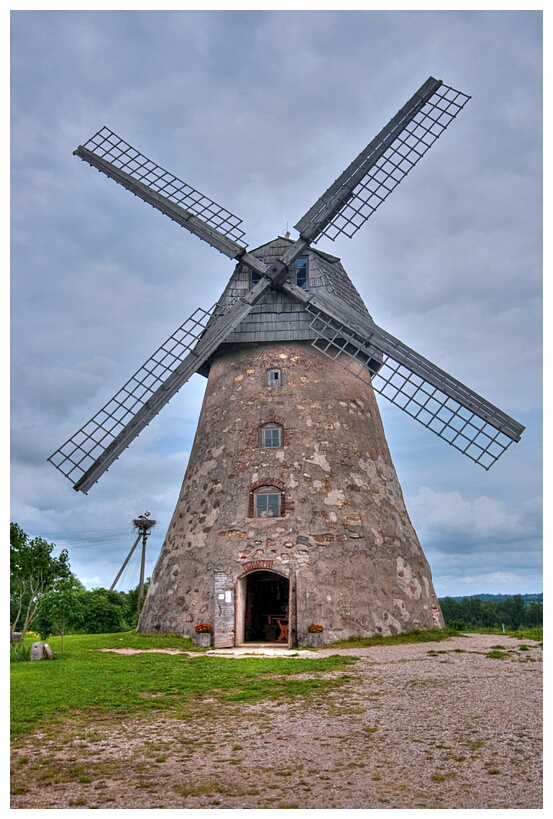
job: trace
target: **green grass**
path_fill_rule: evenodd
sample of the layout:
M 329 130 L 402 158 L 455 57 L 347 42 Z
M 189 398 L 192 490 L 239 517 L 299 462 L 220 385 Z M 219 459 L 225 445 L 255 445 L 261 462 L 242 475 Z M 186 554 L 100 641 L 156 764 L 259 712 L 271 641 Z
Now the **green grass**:
M 487 657 L 491 659 L 506 659 L 509 657 L 509 653 L 504 651 L 500 650 L 500 647 L 496 647 L 486 654 Z
M 56 657 L 53 661 L 11 663 L 11 711 L 13 736 L 19 736 L 40 726 L 62 722 L 67 715 L 100 715 L 119 720 L 130 714 L 144 715 L 169 710 L 175 717 L 185 717 L 190 708 L 206 699 L 227 702 L 251 702 L 267 698 L 317 696 L 349 680 L 345 674 L 322 680 L 320 674 L 331 671 L 343 671 L 357 658 L 336 656 L 315 660 L 255 657 L 232 659 L 199 652 L 193 657 L 155 653 L 130 655 L 102 652 L 102 648 L 179 648 L 192 651 L 193 642 L 179 637 L 163 636 L 156 637 L 129 632 L 124 634 L 90 635 L 70 635 L 64 637 L 64 655 L 59 654 L 59 638 L 51 638 L 49 643 Z
M 415 630 L 409 633 L 385 637 L 378 635 L 370 637 L 352 637 L 348 639 L 338 641 L 325 645 L 325 648 L 361 648 L 385 645 L 392 645 L 408 643 L 431 642 L 439 642 L 452 637 L 464 636 L 465 632 L 449 627 L 442 630 Z M 531 640 L 541 643 L 543 642 L 543 627 L 522 628 L 522 627 L 515 631 L 506 631 L 505 636 L 515 637 L 522 640 Z M 496 634 L 503 635 L 502 629 L 487 629 L 481 628 L 468 633 Z
M 467 633 L 494 634 L 513 637 L 523 640 L 532 640 L 542 644 L 543 640 L 543 626 L 525 627 L 521 626 L 516 630 L 510 629 L 506 629 L 504 633 L 501 628 L 481 628 L 467 629 Z
M 438 642 L 454 636 L 462 636 L 462 633 L 454 629 L 448 628 L 441 630 L 427 630 L 429 631 L 415 630 L 406 634 L 402 634 L 386 637 L 378 635 L 370 637 L 352 637 L 348 639 L 337 641 L 325 646 L 325 648 L 333 647 L 336 648 L 360 648 L 385 645 L 392 645 L 408 643 L 431 642 Z
M 543 626 L 537 626 L 535 627 L 521 627 L 516 631 L 507 631 L 508 636 L 514 636 L 520 639 L 526 639 L 538 642 L 543 642 Z

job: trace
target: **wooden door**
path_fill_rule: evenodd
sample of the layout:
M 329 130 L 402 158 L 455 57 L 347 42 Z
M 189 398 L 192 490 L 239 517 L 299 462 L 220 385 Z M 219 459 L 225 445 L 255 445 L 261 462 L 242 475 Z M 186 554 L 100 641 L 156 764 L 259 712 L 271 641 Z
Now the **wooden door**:
M 289 579 L 289 610 L 288 615 L 289 625 L 288 632 L 289 636 L 288 643 L 289 647 L 297 647 L 297 577 L 295 571 L 291 569 Z
M 215 603 L 214 628 L 214 648 L 234 647 L 235 643 L 235 595 L 233 582 L 231 577 L 223 572 L 216 572 L 214 578 L 214 593 Z

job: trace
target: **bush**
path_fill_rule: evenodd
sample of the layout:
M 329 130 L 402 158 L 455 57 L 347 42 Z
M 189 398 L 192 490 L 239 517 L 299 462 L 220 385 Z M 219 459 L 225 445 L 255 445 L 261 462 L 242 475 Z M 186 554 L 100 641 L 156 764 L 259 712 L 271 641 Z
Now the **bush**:
M 10 644 L 10 663 L 15 662 L 25 662 L 30 660 L 30 655 L 31 645 L 26 646 L 22 643 L 20 644 Z

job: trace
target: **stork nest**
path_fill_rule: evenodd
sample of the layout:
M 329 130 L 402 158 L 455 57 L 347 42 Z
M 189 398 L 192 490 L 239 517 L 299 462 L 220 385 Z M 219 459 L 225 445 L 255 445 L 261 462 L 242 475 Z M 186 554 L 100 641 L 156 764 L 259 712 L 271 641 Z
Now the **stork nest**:
M 156 525 L 157 521 L 147 518 L 143 517 L 139 518 L 133 520 L 133 524 L 135 528 L 140 529 L 150 529 Z

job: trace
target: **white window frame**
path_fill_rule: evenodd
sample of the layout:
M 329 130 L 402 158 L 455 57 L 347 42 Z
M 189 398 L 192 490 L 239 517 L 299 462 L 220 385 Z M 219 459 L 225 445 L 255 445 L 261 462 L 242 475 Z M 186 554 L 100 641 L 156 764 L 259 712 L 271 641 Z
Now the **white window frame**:
M 283 434 L 283 430 L 281 425 L 272 422 L 261 426 L 261 448 L 278 448 L 282 447 Z M 275 432 L 279 433 L 275 436 Z
M 267 386 L 271 387 L 282 386 L 282 374 L 280 368 L 271 368 L 267 370 L 266 376 Z
M 267 518 L 282 517 L 281 513 L 282 493 L 277 487 L 269 486 L 260 488 L 254 492 L 254 518 Z M 263 498 L 263 504 L 261 501 Z

